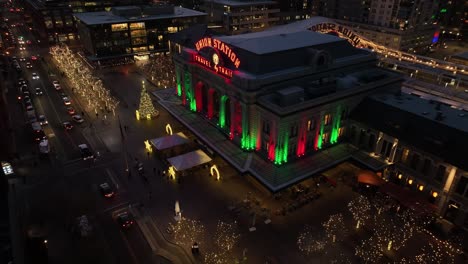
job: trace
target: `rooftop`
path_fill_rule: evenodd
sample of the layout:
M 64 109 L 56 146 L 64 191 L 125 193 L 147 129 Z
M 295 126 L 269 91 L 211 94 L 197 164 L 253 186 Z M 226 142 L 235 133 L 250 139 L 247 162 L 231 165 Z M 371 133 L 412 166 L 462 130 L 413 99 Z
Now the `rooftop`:
M 351 118 L 399 139 L 401 142 L 412 145 L 425 152 L 444 158 L 449 163 L 468 171 L 468 164 L 465 159 L 468 155 L 468 112 L 452 108 L 446 105 L 433 101 L 406 94 L 398 94 L 384 93 L 366 98 L 351 114 Z
M 261 4 L 270 5 L 277 4 L 277 3 L 273 1 L 261 0 L 257 1 L 253 0 L 248 0 L 244 1 L 240 0 L 236 1 L 230 0 L 211 0 L 215 3 L 221 4 L 227 6 L 246 6 L 257 5 Z
M 468 51 L 464 51 L 466 52 L 462 52 L 452 55 L 452 57 L 459 58 L 464 60 L 468 60 Z
M 273 30 L 275 31 L 265 31 L 229 36 L 217 37 L 222 41 L 237 47 L 259 55 L 283 51 L 303 48 L 317 45 L 334 43 L 347 41 L 335 36 L 317 33 L 307 30 L 298 31 L 294 32 Z
M 144 15 L 143 13 L 138 17 L 126 17 L 114 14 L 114 12 L 100 11 L 102 12 L 96 12 L 74 13 L 74 16 L 78 19 L 83 23 L 89 25 L 111 24 L 118 23 L 148 21 L 160 19 L 175 18 L 187 17 L 200 16 L 204 16 L 207 14 L 205 13 L 181 7 L 174 7 L 174 12 L 154 15 Z M 142 8 L 135 6 L 127 6 L 125 7 L 117 7 L 118 11 L 133 10 L 136 8 Z

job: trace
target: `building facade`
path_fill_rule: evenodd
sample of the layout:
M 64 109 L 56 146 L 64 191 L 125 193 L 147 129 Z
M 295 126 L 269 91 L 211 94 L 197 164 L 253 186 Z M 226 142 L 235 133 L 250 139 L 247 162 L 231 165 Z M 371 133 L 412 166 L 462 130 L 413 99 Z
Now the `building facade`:
M 189 109 L 207 118 L 206 122 L 218 126 L 221 131 L 241 148 L 247 151 L 252 151 L 276 164 L 282 164 L 320 151 L 341 141 L 347 126 L 348 114 L 365 96 L 383 90 L 399 88 L 401 79 L 398 75 L 376 67 L 376 58 L 369 52 L 355 48 L 347 41 L 334 36 L 305 31 L 290 33 L 268 32 L 219 37 L 184 35 L 180 40 L 184 39 L 183 44 L 176 39 L 170 42 L 176 69 L 177 92 L 183 104 Z
M 437 8 L 437 1 L 433 0 L 429 1 L 405 1 L 369 0 L 364 1 L 352 0 L 312 0 L 312 15 L 321 16 L 335 19 L 335 21 L 343 25 L 351 28 L 357 33 L 369 40 L 382 45 L 386 45 L 398 50 L 407 51 L 426 52 L 432 43 L 435 35 L 438 35 L 438 28 L 434 25 L 435 19 L 434 14 Z
M 239 0 L 235 1 L 231 0 L 206 0 L 200 7 L 200 9 L 208 14 L 208 22 L 212 28 L 222 33 L 231 35 L 234 34 L 241 34 L 247 32 L 254 32 L 262 30 L 276 24 L 279 20 L 278 14 L 280 10 L 279 9 L 276 2 L 265 0 Z
M 199 23 L 204 23 L 206 14 L 197 11 L 165 4 L 152 4 L 154 5 L 138 6 L 114 7 L 110 11 L 81 13 L 75 14 L 77 22 L 78 32 L 86 54 L 90 60 L 99 60 L 118 57 L 146 56 L 151 53 L 168 52 L 168 36 L 186 28 L 191 25 Z
M 406 189 L 413 190 L 415 195 L 433 204 L 439 214 L 448 220 L 468 230 L 468 164 L 466 160 L 468 145 L 468 116 L 465 111 L 412 95 L 398 93 L 396 94 L 381 94 L 377 96 L 371 96 L 358 106 L 351 115 L 348 136 L 350 142 L 357 147 L 367 152 L 372 156 L 392 164 L 386 169 L 385 177 L 390 181 Z
M 41 39 L 47 40 L 51 43 L 62 42 L 73 42 L 78 39 L 75 20 L 72 13 L 103 11 L 110 11 L 111 7 L 115 6 L 136 5 L 150 4 L 151 0 L 123 0 L 115 1 L 105 0 L 83 1 L 39 0 L 25 0 L 23 3 L 25 9 L 26 21 L 30 27 L 34 28 L 34 33 L 38 35 Z

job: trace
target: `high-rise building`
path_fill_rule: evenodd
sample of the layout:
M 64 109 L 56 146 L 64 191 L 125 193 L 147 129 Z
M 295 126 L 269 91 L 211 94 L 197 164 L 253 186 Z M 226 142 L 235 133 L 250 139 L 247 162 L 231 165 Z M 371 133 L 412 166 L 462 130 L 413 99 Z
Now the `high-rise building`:
M 278 8 L 276 2 L 269 0 L 205 0 L 200 9 L 208 14 L 208 23 L 213 29 L 226 34 L 237 34 L 260 31 L 271 26 L 276 24 L 279 20 L 278 14 L 280 10 Z
M 441 28 L 442 35 L 451 38 L 461 39 L 468 34 L 468 2 L 464 0 L 454 0 L 450 1 L 440 1 L 439 7 L 436 11 L 435 16 Z
M 406 0 L 397 1 L 391 0 L 313 0 L 312 5 L 312 14 L 335 19 L 339 23 L 347 26 L 353 28 L 355 32 L 371 41 L 397 49 L 405 51 L 426 51 L 428 47 L 432 44 L 433 37 L 436 32 L 437 28 L 434 24 L 434 13 L 437 8 L 437 1 L 433 0 L 422 1 Z
M 29 25 L 40 38 L 47 40 L 51 43 L 60 42 L 67 42 L 77 40 L 77 33 L 75 20 L 73 18 L 73 13 L 101 11 L 110 11 L 111 7 L 115 6 L 136 5 L 146 4 L 152 2 L 152 0 L 121 0 L 117 1 L 105 0 L 83 1 L 74 1 L 68 0 L 64 1 L 60 0 L 25 0 L 24 3 L 26 21 Z

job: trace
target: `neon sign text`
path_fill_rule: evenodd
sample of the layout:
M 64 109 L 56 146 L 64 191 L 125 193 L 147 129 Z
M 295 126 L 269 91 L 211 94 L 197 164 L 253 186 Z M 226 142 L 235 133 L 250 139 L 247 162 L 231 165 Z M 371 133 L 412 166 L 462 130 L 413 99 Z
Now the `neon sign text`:
M 193 60 L 197 63 L 202 65 L 208 68 L 212 69 L 217 73 L 229 78 L 232 78 L 233 76 L 233 71 L 229 69 L 218 65 L 214 65 L 212 62 L 201 56 L 194 54 L 193 56 Z
M 201 39 L 195 43 L 196 50 L 199 51 L 204 48 L 206 47 L 210 47 L 220 51 L 227 56 L 236 68 L 239 68 L 241 62 L 234 51 L 232 51 L 232 50 L 228 45 L 221 41 L 210 37 L 206 37 Z
M 309 29 L 315 32 L 316 31 L 327 32 L 334 31 L 340 33 L 345 36 L 355 45 L 359 44 L 361 40 L 360 39 L 356 34 L 354 34 L 352 30 L 337 24 L 333 23 L 322 23 L 314 25 Z

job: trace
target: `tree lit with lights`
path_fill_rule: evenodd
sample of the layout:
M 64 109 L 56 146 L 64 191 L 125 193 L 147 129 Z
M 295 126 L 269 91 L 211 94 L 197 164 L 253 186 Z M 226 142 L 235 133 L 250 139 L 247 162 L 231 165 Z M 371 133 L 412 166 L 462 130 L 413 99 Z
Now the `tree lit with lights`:
M 337 241 L 342 241 L 346 235 L 347 233 L 347 229 L 345 225 L 343 215 L 341 214 L 334 214 L 329 217 L 329 219 L 322 224 L 325 230 L 327 238 L 331 240 L 333 243 Z
M 361 195 L 359 195 L 359 196 L 348 203 L 348 208 L 352 215 L 354 220 L 356 221 L 356 227 L 357 229 L 367 221 L 370 217 L 371 204 L 367 198 Z
M 218 221 L 216 229 L 214 236 L 214 240 L 215 244 L 214 250 L 208 252 L 204 255 L 205 263 L 221 264 L 228 263 L 232 263 L 233 257 L 232 259 L 231 253 L 233 248 L 238 242 L 240 238 L 240 234 L 237 227 L 235 223 L 231 223 L 220 221 Z
M 328 243 L 328 239 L 326 237 L 324 233 L 314 229 L 310 226 L 307 225 L 304 229 L 299 235 L 296 243 L 300 251 L 307 255 L 314 253 L 318 253 L 324 251 Z
M 175 223 L 169 223 L 169 229 L 172 230 L 174 239 L 176 243 L 180 245 L 189 247 L 195 242 L 201 241 L 205 233 L 205 227 L 200 221 L 196 220 L 189 219 L 185 217 L 182 217 L 181 220 Z

